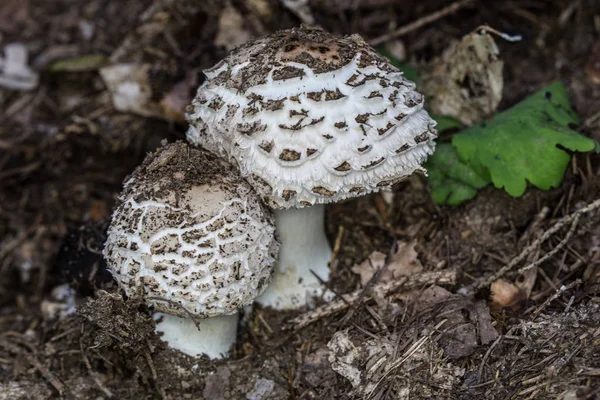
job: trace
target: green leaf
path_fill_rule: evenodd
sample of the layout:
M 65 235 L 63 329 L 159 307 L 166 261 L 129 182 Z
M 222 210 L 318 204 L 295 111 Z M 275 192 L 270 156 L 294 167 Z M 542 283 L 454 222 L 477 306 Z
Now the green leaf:
M 437 122 L 436 129 L 440 132 L 451 129 L 458 128 L 462 126 L 461 122 L 454 118 L 449 116 L 439 115 L 430 113 L 430 116 Z
M 456 151 L 452 145 L 448 143 L 441 143 L 436 146 L 434 154 L 430 156 L 425 166 L 428 171 L 427 180 L 430 186 L 432 196 L 435 202 L 439 204 L 458 205 L 467 200 L 471 199 L 476 195 L 478 190 L 484 187 L 490 183 L 489 178 L 480 176 L 477 172 L 468 165 L 461 162 Z
M 490 121 L 469 128 L 453 137 L 452 144 L 456 149 L 460 160 L 476 171 L 479 176 L 489 176 L 496 187 L 505 189 L 511 196 L 518 197 L 524 193 L 528 182 L 541 189 L 547 190 L 560 184 L 571 155 L 563 149 L 574 151 L 593 151 L 597 143 L 569 128 L 570 123 L 579 123 L 579 119 L 571 107 L 564 84 L 557 82 L 537 92 L 511 108 L 493 117 Z
M 392 64 L 403 72 L 403 76 L 407 79 L 411 81 L 416 83 L 419 79 L 419 75 L 416 69 L 412 66 L 406 63 L 401 62 L 388 51 L 383 48 L 378 49 L 378 53 L 387 58 Z

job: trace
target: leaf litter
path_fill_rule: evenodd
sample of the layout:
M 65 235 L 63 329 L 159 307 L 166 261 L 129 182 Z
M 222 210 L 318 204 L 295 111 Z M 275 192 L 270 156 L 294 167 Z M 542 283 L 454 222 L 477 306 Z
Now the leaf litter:
M 455 209 L 436 206 L 418 176 L 398 186 L 383 218 L 374 195 L 328 208 L 329 239 L 340 238 L 331 286 L 340 296 L 351 295 L 351 303 L 339 297 L 333 302 L 344 306 L 301 327 L 292 323 L 307 313 L 273 313 L 259 307 L 245 316 L 231 360 L 216 362 L 185 357 L 168 350 L 156 335 L 149 311 L 122 297 L 113 282 L 105 281 L 93 245 L 72 245 L 79 240 L 95 242 L 97 204 L 106 204 L 109 213 L 123 178 L 163 139 L 183 138 L 185 126 L 115 111 L 98 72 L 79 68 L 41 75 L 39 85 L 30 92 L 0 91 L 3 125 L 0 129 L 1 163 L 0 201 L 0 399 L 95 398 L 319 399 L 324 398 L 592 398 L 597 395 L 599 372 L 598 228 L 600 217 L 594 210 L 581 215 L 571 234 L 571 225 L 550 231 L 555 222 L 592 202 L 599 195 L 598 158 L 593 154 L 576 155 L 568 165 L 562 183 L 553 191 L 541 192 L 531 188 L 518 200 L 486 188 L 469 203 Z M 55 2 L 29 4 L 28 13 L 38 21 L 16 36 L 17 30 L 2 32 L 2 44 L 32 37 L 31 60 L 39 54 L 68 54 L 68 58 L 96 53 L 109 57 L 123 44 L 121 54 L 134 56 L 112 62 L 157 63 L 159 73 L 176 64 L 185 73 L 214 64 L 225 52 L 213 45 L 221 5 L 190 2 L 100 2 L 86 0 L 85 6 L 47 9 Z M 594 42 L 585 30 L 594 25 L 590 14 L 574 12 L 558 18 L 569 7 L 556 0 L 544 11 L 533 2 L 517 12 L 499 3 L 489 6 L 499 27 L 510 32 L 515 23 L 533 37 L 544 24 L 552 27 L 544 37 L 503 48 L 507 106 L 561 77 L 579 112 L 600 99 L 597 88 L 590 86 L 584 67 Z M 331 1 L 307 2 L 314 16 L 329 30 L 377 37 L 385 33 L 387 22 L 411 23 L 440 8 L 429 1 L 420 12 L 383 1 L 333 6 Z M 536 245 L 519 266 L 544 261 L 528 271 L 538 272 L 534 282 L 521 289 L 524 299 L 514 307 L 500 307 L 484 285 L 468 298 L 456 294 L 459 288 L 493 275 L 531 244 Z M 467 32 L 487 18 L 474 6 L 407 35 L 405 42 L 408 55 L 440 54 L 449 45 L 449 32 Z M 423 269 L 406 277 L 395 273 L 365 285 L 351 269 L 376 251 L 389 255 L 392 241 L 408 244 L 409 264 Z M 276 2 L 230 2 L 244 18 L 244 26 L 253 34 L 298 24 L 297 17 Z M 49 302 L 61 304 L 56 292 L 66 264 L 90 278 L 86 294 L 78 290 L 76 313 L 47 313 Z M 154 83 L 171 89 L 183 75 L 158 74 Z M 332 369 L 330 358 L 341 368 L 354 368 L 355 382 Z M 519 288 L 519 272 L 512 269 L 499 277 Z M 569 68 L 549 68 L 565 58 L 574 64 Z M 65 255 L 54 258 L 63 243 L 70 242 Z M 181 54 L 168 43 L 185 43 Z M 566 17 L 569 30 L 556 25 Z M 582 120 L 594 117 L 591 112 L 582 112 Z M 543 242 L 535 241 L 546 232 L 551 232 Z M 69 43 L 69 52 L 56 46 Z M 67 241 L 67 232 L 80 232 Z M 600 134 L 592 125 L 591 136 Z

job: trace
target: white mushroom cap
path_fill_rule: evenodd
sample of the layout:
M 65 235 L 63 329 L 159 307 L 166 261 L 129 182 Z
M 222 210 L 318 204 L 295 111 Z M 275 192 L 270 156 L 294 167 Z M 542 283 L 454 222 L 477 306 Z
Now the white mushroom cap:
M 190 313 L 201 318 L 232 314 L 261 294 L 270 280 L 279 245 L 275 237 L 273 217 L 249 185 L 230 164 L 204 151 L 189 148 L 185 143 L 179 142 L 165 146 L 147 157 L 126 181 L 120 197 L 120 204 L 114 212 L 104 253 L 114 277 L 129 296 L 141 296 L 159 312 L 185 317 Z
M 272 208 L 300 207 L 321 203 L 328 203 L 388 188 L 416 171 L 425 172 L 421 165 L 434 150 L 435 123 L 423 108 L 423 96 L 415 91 L 415 84 L 404 78 L 402 73 L 357 35 L 338 38 L 319 29 L 303 27 L 279 32 L 250 42 L 236 49 L 225 59 L 205 72 L 206 80 L 199 89 L 187 116 L 191 126 L 187 134 L 188 140 L 222 156 L 236 161 L 242 173 Z

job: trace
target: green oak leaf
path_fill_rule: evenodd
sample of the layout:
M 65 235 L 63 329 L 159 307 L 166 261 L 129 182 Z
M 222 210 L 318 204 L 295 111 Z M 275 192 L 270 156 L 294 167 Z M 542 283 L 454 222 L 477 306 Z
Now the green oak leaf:
M 528 182 L 541 189 L 547 190 L 560 184 L 570 159 L 570 155 L 566 150 L 584 152 L 594 150 L 596 142 L 571 129 L 568 124 L 579 124 L 579 119 L 571 107 L 564 84 L 556 82 L 537 92 L 509 109 L 497 114 L 489 121 L 470 127 L 454 136 L 452 142 L 461 161 L 476 171 L 479 176 L 488 176 L 497 188 L 503 188 L 513 197 L 521 196 L 525 192 Z
M 478 190 L 484 187 L 490 183 L 489 178 L 480 176 L 477 172 L 468 165 L 461 162 L 455 149 L 450 143 L 441 143 L 436 146 L 434 154 L 430 156 L 425 166 L 428 172 L 427 179 L 431 189 L 431 194 L 435 202 L 439 204 L 458 205 L 467 200 L 471 199 L 477 194 Z

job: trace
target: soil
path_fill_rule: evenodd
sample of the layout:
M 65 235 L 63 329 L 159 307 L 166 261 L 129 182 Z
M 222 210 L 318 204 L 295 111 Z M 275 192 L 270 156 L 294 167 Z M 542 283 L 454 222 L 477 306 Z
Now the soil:
M 115 0 L 5 0 L 0 7 L 0 47 L 16 42 L 25 44 L 31 68 L 39 75 L 39 83 L 29 91 L 0 89 L 0 399 L 432 399 L 600 399 L 600 211 L 584 209 L 600 197 L 600 154 L 575 154 L 561 186 L 546 192 L 531 187 L 522 198 L 513 198 L 490 186 L 459 208 L 433 204 L 423 177 L 415 176 L 397 186 L 392 196 L 370 195 L 327 208 L 327 230 L 335 255 L 330 286 L 338 294 L 363 290 L 359 276 L 351 270 L 376 251 L 391 255 L 398 242 L 413 243 L 424 273 L 456 274 L 451 284 L 423 283 L 417 287 L 383 294 L 366 286 L 358 302 L 331 314 L 316 316 L 300 329 L 292 320 L 311 311 L 276 312 L 256 306 L 242 318 L 237 342 L 229 359 L 217 361 L 189 357 L 168 348 L 155 333 L 151 310 L 135 299 L 125 299 L 107 272 L 101 253 L 110 217 L 125 177 L 164 141 L 184 140 L 186 127 L 180 120 L 117 111 L 97 69 L 106 62 L 137 62 L 150 64 L 150 101 L 161 102 L 165 115 L 178 104 L 173 97 L 190 98 L 202 77 L 200 71 L 215 65 L 240 38 L 255 37 L 300 24 L 307 14 L 283 6 L 302 2 L 267 0 L 196 1 L 146 0 L 127 2 Z M 557 79 L 564 82 L 581 121 L 579 131 L 600 141 L 600 52 L 600 3 L 596 0 L 542 0 L 491 2 L 473 0 L 453 13 L 385 43 L 417 66 L 441 54 L 451 43 L 485 23 L 502 32 L 523 35 L 520 42 L 497 41 L 504 64 L 503 109 Z M 450 1 L 310 0 L 306 2 L 316 24 L 338 34 L 360 33 L 368 42 L 444 8 Z M 516 259 L 515 267 L 490 282 L 489 278 Z

